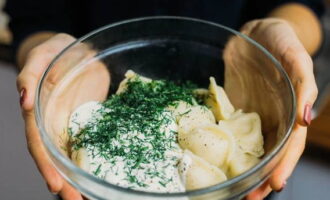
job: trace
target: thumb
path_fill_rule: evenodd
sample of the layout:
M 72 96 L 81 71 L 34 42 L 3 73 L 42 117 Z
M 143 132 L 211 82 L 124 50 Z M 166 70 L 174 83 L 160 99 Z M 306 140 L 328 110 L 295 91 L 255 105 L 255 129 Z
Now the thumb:
M 66 46 L 72 42 L 74 38 L 65 34 L 58 34 L 32 50 L 29 53 L 26 64 L 17 78 L 17 88 L 20 94 L 20 100 L 23 116 L 25 123 L 25 129 L 28 149 L 42 175 L 46 181 L 51 192 L 56 193 L 60 192 L 63 186 L 63 180 L 62 178 L 53 166 L 44 146 L 43 146 L 35 120 L 34 109 L 35 93 L 39 79 L 40 79 L 42 74 L 53 58 Z
M 296 93 L 297 111 L 296 117 L 297 123 L 303 126 L 308 126 L 311 122 L 311 110 L 314 103 L 317 97 L 318 90 L 316 84 L 314 76 L 312 59 L 304 49 L 292 49 L 287 51 L 283 57 L 282 63 L 287 70 L 291 80 Z
M 28 56 L 24 67 L 20 73 L 17 78 L 17 88 L 20 95 L 20 101 L 23 112 L 31 112 L 33 109 L 36 86 L 42 74 L 55 56 L 68 45 L 75 40 L 72 36 L 65 34 L 58 34 L 42 44 L 31 50 Z
M 64 183 L 62 178 L 60 175 L 53 166 L 39 135 L 34 116 L 34 112 L 26 111 L 27 112 L 23 112 L 23 114 L 25 121 L 25 129 L 28 149 L 37 166 L 38 169 L 46 181 L 48 186 L 49 191 L 55 194 L 59 193 L 62 189 Z

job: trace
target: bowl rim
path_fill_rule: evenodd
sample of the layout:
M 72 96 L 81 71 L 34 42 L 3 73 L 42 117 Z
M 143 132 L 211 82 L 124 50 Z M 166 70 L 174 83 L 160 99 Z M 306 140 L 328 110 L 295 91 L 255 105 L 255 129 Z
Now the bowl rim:
M 264 166 L 269 163 L 276 154 L 281 151 L 291 135 L 296 116 L 295 117 L 296 109 L 296 98 L 293 86 L 285 70 L 272 54 L 261 45 L 249 37 L 233 29 L 217 23 L 195 18 L 176 16 L 150 16 L 146 17 L 142 17 L 125 20 L 103 26 L 77 39 L 62 50 L 51 62 L 43 73 L 40 80 L 38 82 L 35 95 L 35 101 L 34 105 L 35 109 L 35 120 L 41 136 L 42 142 L 46 149 L 56 160 L 64 165 L 64 167 L 95 183 L 100 184 L 104 187 L 108 187 L 112 189 L 129 193 L 135 195 L 158 197 L 181 197 L 199 195 L 208 193 L 223 189 L 236 183 L 246 178 L 260 170 Z M 184 192 L 166 193 L 149 192 L 130 189 L 113 184 L 92 175 L 73 164 L 71 160 L 63 155 L 62 154 L 53 143 L 47 133 L 43 123 L 42 122 L 40 103 L 40 94 L 43 83 L 48 73 L 57 61 L 68 50 L 75 45 L 107 29 L 121 25 L 142 21 L 146 21 L 149 20 L 178 20 L 199 23 L 219 28 L 231 33 L 242 38 L 262 51 L 273 63 L 284 78 L 289 87 L 291 95 L 292 112 L 290 114 L 290 121 L 285 133 L 284 137 L 277 146 L 256 165 L 247 171 L 240 175 L 218 184 L 204 188 Z M 98 196 L 91 193 L 77 183 L 73 181 L 68 177 L 55 165 L 52 159 L 53 165 L 64 178 L 75 187 L 92 197 L 101 198 Z

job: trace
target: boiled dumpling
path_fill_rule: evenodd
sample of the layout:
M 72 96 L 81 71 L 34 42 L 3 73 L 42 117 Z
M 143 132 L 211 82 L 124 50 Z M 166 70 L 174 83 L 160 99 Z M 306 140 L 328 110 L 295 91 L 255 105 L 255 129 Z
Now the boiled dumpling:
M 218 168 L 210 164 L 206 161 L 187 150 L 185 150 L 181 162 L 180 162 L 178 167 L 184 183 L 186 187 L 186 190 L 191 190 L 203 188 L 217 184 L 227 180 L 227 178 L 225 174 Z
M 190 110 L 193 105 L 190 104 L 184 101 L 177 101 L 179 102 L 175 102 L 175 104 L 168 107 L 167 110 L 169 110 L 172 114 L 176 121 L 178 124 L 178 122 L 181 118 L 183 116 L 189 113 L 192 110 Z
M 194 95 L 197 99 L 202 101 L 203 102 L 206 100 L 209 95 L 209 90 L 204 88 L 197 88 L 199 89 L 195 89 L 193 92 Z
M 188 103 L 184 102 L 179 102 L 178 107 L 174 110 L 173 114 L 175 117 L 177 121 L 179 128 L 179 132 L 188 133 L 195 128 L 201 126 L 205 124 L 215 124 L 216 122 L 214 117 L 211 111 L 204 106 L 196 105 L 189 105 Z
M 232 153 L 235 147 L 234 144 L 234 140 L 230 132 L 214 124 L 208 124 L 194 129 L 188 133 L 183 133 L 179 131 L 178 139 L 180 146 L 184 149 L 188 149 L 195 154 L 200 157 L 201 157 L 213 165 L 221 168 L 222 170 L 226 171 L 232 156 Z
M 125 79 L 121 81 L 118 88 L 116 92 L 116 94 L 119 94 L 125 91 L 127 87 L 127 84 L 128 80 L 136 77 L 139 77 L 141 81 L 146 82 L 151 82 L 152 80 L 148 78 L 141 76 L 137 74 L 133 71 L 132 70 L 128 70 L 125 74 Z
M 210 107 L 211 110 L 215 116 L 217 120 L 217 121 L 230 118 L 230 116 L 235 110 L 233 106 L 229 100 L 223 88 L 217 85 L 215 79 L 212 77 L 210 77 L 209 94 L 208 98 L 205 100 L 205 104 Z
M 264 152 L 263 146 L 264 142 L 263 137 L 261 129 L 261 121 L 259 115 L 256 113 L 245 113 L 239 112 L 232 115 L 231 119 L 223 120 L 219 121 L 219 126 L 227 129 L 232 132 L 234 137 L 237 144 L 237 148 L 240 148 L 243 152 L 248 153 L 257 157 L 263 156 Z
M 228 174 L 229 174 L 230 177 L 234 177 L 239 175 L 243 173 L 251 168 L 261 161 L 260 160 L 260 159 L 255 156 L 252 155 L 244 152 L 237 148 L 236 147 L 232 160 L 230 161 Z

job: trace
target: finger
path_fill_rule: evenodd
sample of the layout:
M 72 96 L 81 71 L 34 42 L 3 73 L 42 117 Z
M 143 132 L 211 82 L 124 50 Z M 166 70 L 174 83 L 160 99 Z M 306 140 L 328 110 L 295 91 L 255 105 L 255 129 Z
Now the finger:
M 58 34 L 52 38 L 35 48 L 30 52 L 25 65 L 23 69 L 17 78 L 17 88 L 21 95 L 22 91 L 24 90 L 24 100 L 22 104 L 23 111 L 32 111 L 33 108 L 35 91 L 38 82 L 42 74 L 51 61 L 61 50 L 74 41 L 74 38 L 66 34 Z
M 299 48 L 294 48 L 287 50 L 283 58 L 282 62 L 288 73 L 290 77 L 294 87 L 296 93 L 297 101 L 297 113 L 296 117 L 299 124 L 305 126 L 309 125 L 311 122 L 311 109 L 313 104 L 316 99 L 318 91 L 315 80 L 313 70 L 313 64 L 311 59 L 307 52 L 303 48 L 297 47 Z
M 69 184 L 70 183 L 65 182 L 63 188 L 59 194 L 61 196 L 63 200 L 83 200 L 83 198 L 81 194 Z
M 25 66 L 20 74 L 17 79 L 18 90 L 21 91 L 24 89 L 22 107 L 23 112 L 23 116 L 25 120 L 25 125 L 26 131 L 27 143 L 29 151 L 36 163 L 38 168 L 42 175 L 45 179 L 48 185 L 49 189 L 52 193 L 57 193 L 61 190 L 63 185 L 61 176 L 57 172 L 52 165 L 50 160 L 47 155 L 46 151 L 42 143 L 35 123 L 35 119 L 33 110 L 34 100 L 34 96 L 37 83 L 42 73 L 49 63 L 53 58 L 61 49 L 55 40 L 65 39 L 61 46 L 68 44 L 69 40 L 69 36 L 63 34 L 59 34 L 33 50 L 29 57 L 27 62 Z
M 47 182 L 48 188 L 51 193 L 56 194 L 60 192 L 63 186 L 63 179 L 53 166 L 47 154 L 40 137 L 35 123 L 34 114 L 33 112 L 25 112 L 24 114 L 26 131 L 27 143 L 29 151 L 33 158 L 41 174 Z
M 265 198 L 273 191 L 269 184 L 268 185 L 268 186 L 263 192 L 261 195 L 263 200 Z
M 283 158 L 272 174 L 272 175 L 269 181 L 270 184 L 272 189 L 276 191 L 280 191 L 285 187 L 286 183 L 287 180 L 292 173 L 298 161 L 304 150 L 306 138 L 307 130 L 307 128 L 299 125 L 297 125 L 294 129 L 294 130 L 291 137 L 285 154 Z
M 244 198 L 247 200 L 261 200 L 271 192 L 271 188 L 268 181 L 267 181 L 264 183 L 259 187 L 250 193 Z

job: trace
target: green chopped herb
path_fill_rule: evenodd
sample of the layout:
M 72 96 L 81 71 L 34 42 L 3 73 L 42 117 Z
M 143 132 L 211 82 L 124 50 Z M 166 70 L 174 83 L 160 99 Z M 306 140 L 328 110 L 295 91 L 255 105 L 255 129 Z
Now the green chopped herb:
M 183 116 L 191 112 L 191 109 L 187 110 L 186 112 L 178 114 L 180 115 L 178 116 Z
M 100 174 L 101 170 L 102 164 L 99 164 L 97 168 L 93 173 L 96 177 L 97 176 Z
M 174 121 L 172 114 L 164 108 L 171 106 L 177 106 L 179 101 L 183 101 L 193 106 L 197 102 L 193 92 L 196 87 L 190 83 L 178 85 L 171 81 L 157 80 L 149 82 L 144 82 L 138 77 L 128 80 L 126 89 L 123 93 L 111 95 L 108 100 L 102 103 L 102 107 L 98 112 L 103 116 L 91 122 L 90 122 L 75 135 L 72 135 L 72 129 L 67 130 L 72 137 L 75 151 L 83 147 L 91 150 L 93 157 L 100 156 L 108 160 L 115 165 L 114 157 L 119 156 L 123 157 L 126 163 L 128 181 L 136 184 L 140 186 L 145 186 L 136 177 L 131 174 L 132 170 L 140 167 L 141 164 L 148 164 L 157 161 L 165 160 L 165 151 L 172 148 L 177 141 L 177 133 L 174 131 L 170 131 L 171 134 L 167 135 L 164 129 Z M 165 185 L 172 180 L 167 180 L 164 174 L 157 172 L 157 165 L 155 168 L 148 171 L 147 175 L 161 177 L 163 181 L 158 183 Z M 100 164 L 94 173 L 97 176 L 100 172 L 101 165 Z M 189 113 L 189 110 L 181 115 Z

